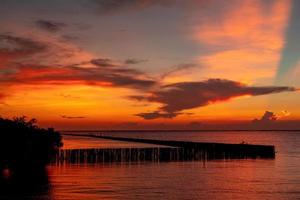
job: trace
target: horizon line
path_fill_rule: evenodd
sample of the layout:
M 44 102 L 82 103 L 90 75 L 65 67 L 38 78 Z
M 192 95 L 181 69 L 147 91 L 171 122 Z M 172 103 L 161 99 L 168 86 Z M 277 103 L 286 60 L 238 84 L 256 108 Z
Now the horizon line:
M 189 129 L 148 129 L 120 129 L 102 130 L 97 130 L 94 129 L 90 130 L 59 130 L 57 131 L 64 132 L 228 132 L 232 131 L 243 132 L 262 131 L 269 132 L 276 131 L 291 132 L 293 131 L 300 132 L 300 129 L 228 129 L 222 130 L 218 129 L 214 130 L 215 129 L 209 129 L 205 130 L 203 129 L 199 130 L 197 129 L 193 130 Z

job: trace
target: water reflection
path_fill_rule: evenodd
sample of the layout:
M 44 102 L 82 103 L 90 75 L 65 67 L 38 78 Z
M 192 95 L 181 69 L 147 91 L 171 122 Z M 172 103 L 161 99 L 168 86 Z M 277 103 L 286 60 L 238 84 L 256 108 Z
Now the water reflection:
M 274 144 L 278 152 L 275 160 L 240 160 L 200 162 L 175 162 L 123 164 L 100 164 L 92 165 L 88 164 L 76 165 L 48 166 L 48 172 L 34 172 L 35 177 L 27 173 L 15 176 L 5 170 L 0 179 L 0 199 L 47 199 L 64 200 L 75 199 L 84 200 L 107 199 L 148 199 L 217 199 L 299 199 L 300 193 L 300 175 L 299 170 L 300 156 L 300 140 L 299 133 L 258 132 L 229 133 L 207 133 L 161 134 L 161 138 L 167 138 L 172 136 L 173 139 L 188 139 L 192 141 L 211 141 L 237 143 L 243 140 L 253 144 Z
M 53 197 L 60 200 L 75 199 L 93 200 L 96 199 L 126 199 L 130 200 L 143 199 L 151 200 L 162 199 L 222 199 L 297 199 L 299 195 L 298 185 L 296 180 L 284 180 L 280 177 L 280 173 L 276 173 L 276 165 L 274 160 L 234 160 L 230 161 L 211 161 L 204 164 L 201 162 L 180 162 L 121 164 L 108 164 L 98 165 L 88 164 L 81 165 L 49 166 L 50 179 L 53 184 Z
M 45 200 L 51 199 L 51 189 L 47 170 L 43 168 L 44 169 L 24 169 L 16 171 L 11 171 L 8 169 L 3 169 L 0 176 L 0 199 L 36 199 Z

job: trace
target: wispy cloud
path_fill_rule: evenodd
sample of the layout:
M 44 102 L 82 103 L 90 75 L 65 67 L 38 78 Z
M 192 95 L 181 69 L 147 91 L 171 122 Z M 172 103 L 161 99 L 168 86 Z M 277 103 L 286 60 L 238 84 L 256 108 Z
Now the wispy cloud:
M 23 65 L 33 64 L 36 65 L 43 65 L 60 66 L 70 64 L 75 62 L 78 63 L 84 60 L 93 58 L 89 53 L 83 51 L 75 45 L 69 42 L 62 42 L 59 38 L 46 36 L 43 34 L 37 34 L 33 35 L 20 33 L 18 35 L 12 34 L 0 34 L 0 63 L 2 68 L 12 69 L 12 67 L 22 64 Z
M 149 61 L 146 59 L 139 59 L 131 58 L 126 60 L 125 61 L 124 63 L 128 65 L 140 64 L 141 63 Z
M 100 67 L 114 67 L 115 65 L 111 59 L 107 58 L 98 58 L 96 59 L 92 59 L 91 62 L 93 64 Z
M 40 52 L 45 50 L 47 46 L 43 43 L 34 40 L 29 38 L 13 36 L 13 35 L 4 34 L 0 34 L 0 57 L 9 56 L 24 56 Z
M 286 110 L 282 110 L 281 113 L 280 117 L 287 117 L 291 115 L 291 113 L 290 112 Z
M 62 118 L 67 119 L 83 119 L 87 117 L 81 116 L 73 116 L 61 115 Z
M 117 0 L 93 0 L 91 1 L 97 5 L 97 7 L 98 13 L 102 15 L 113 14 L 114 14 L 122 12 L 135 11 L 141 10 L 154 6 L 159 6 L 168 7 L 173 5 L 178 1 L 176 0 L 121 0 L 123 1 Z
M 61 29 L 67 26 L 65 23 L 53 21 L 51 20 L 38 20 L 36 21 L 35 22 L 36 26 L 43 30 L 50 32 L 57 32 L 61 30 L 63 30 Z
M 189 70 L 193 68 L 199 67 L 199 64 L 193 63 L 183 63 L 185 64 L 180 64 L 175 66 L 170 70 L 162 75 L 161 78 L 163 79 L 169 77 L 167 76 L 171 76 L 175 74 L 181 73 L 186 70 Z

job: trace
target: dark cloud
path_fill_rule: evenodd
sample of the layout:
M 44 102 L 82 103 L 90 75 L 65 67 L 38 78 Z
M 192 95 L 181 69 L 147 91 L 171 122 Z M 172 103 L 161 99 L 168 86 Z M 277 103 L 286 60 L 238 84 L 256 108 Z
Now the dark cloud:
M 277 116 L 272 112 L 268 111 L 267 110 L 261 118 L 260 121 L 273 121 L 277 120 Z
M 99 59 L 95 59 L 91 60 L 91 63 L 97 66 L 102 67 L 112 67 L 116 66 L 114 65 L 112 60 L 107 58 L 97 58 Z
M 239 82 L 229 80 L 219 79 L 208 79 L 210 80 L 199 82 L 185 82 L 172 84 L 163 86 L 159 90 L 152 92 L 148 97 L 140 96 L 132 96 L 129 98 L 140 100 L 146 100 L 150 102 L 156 102 L 164 105 L 159 109 L 163 112 L 172 116 L 176 113 L 186 109 L 190 109 L 205 106 L 217 102 L 229 100 L 235 97 L 243 96 L 248 95 L 254 96 L 270 94 L 283 92 L 290 91 L 296 91 L 296 89 L 292 87 L 279 87 L 275 86 L 265 87 L 254 87 L 248 86 Z M 153 116 L 152 114 L 152 119 L 164 116 L 159 115 L 159 111 L 155 111 Z M 141 117 L 146 116 L 138 114 Z
M 133 96 L 128 96 L 129 99 L 139 101 L 147 101 L 148 99 L 148 97 L 136 95 L 131 95 Z
M 36 23 L 34 24 L 38 25 L 36 26 L 43 30 L 50 32 L 57 32 L 61 30 L 62 28 L 66 27 L 66 24 L 59 22 L 48 20 L 38 20 L 34 22 Z
M 126 59 L 128 60 L 124 60 L 126 61 L 123 63 L 131 65 L 132 63 L 132 65 L 134 64 L 138 64 L 149 61 L 145 59 Z
M 258 119 L 254 119 L 251 124 L 251 128 L 258 129 L 276 129 L 277 126 L 280 125 L 279 115 L 278 117 L 274 112 L 266 111 L 265 112 L 262 116 L 262 117 Z
M 157 111 L 153 111 L 155 112 L 148 112 L 136 114 L 136 116 L 138 116 L 143 118 L 147 120 L 155 119 L 160 118 L 168 118 L 170 119 L 175 117 L 179 114 L 181 113 L 165 113 Z
M 134 11 L 148 8 L 154 6 L 159 6 L 168 7 L 173 5 L 178 1 L 176 0 L 92 0 L 92 2 L 96 4 L 98 8 L 97 9 L 99 13 L 103 15 L 108 14 L 113 14 L 126 11 Z
M 253 122 L 256 123 L 264 124 L 276 121 L 278 117 L 272 112 L 268 111 L 265 111 L 265 112 L 261 118 L 259 119 L 254 119 Z
M 276 93 L 287 91 L 295 91 L 295 88 L 289 87 L 279 87 L 275 86 L 267 87 L 250 87 L 238 82 L 228 80 L 218 79 L 211 79 L 201 82 L 189 82 L 177 83 L 169 85 L 164 86 L 162 90 L 155 92 L 153 96 L 149 100 L 166 104 L 161 108 L 166 111 L 171 112 L 203 106 L 219 101 L 223 101 L 228 100 L 234 97 L 249 95 L 254 96 L 267 94 Z
M 47 47 L 45 44 L 28 38 L 18 37 L 13 36 L 5 34 L 0 34 L 0 54 L 8 56 L 11 55 L 25 55 L 37 53 L 45 50 Z
M 71 116 L 61 115 L 62 118 L 67 119 L 82 119 L 87 117 L 81 116 Z

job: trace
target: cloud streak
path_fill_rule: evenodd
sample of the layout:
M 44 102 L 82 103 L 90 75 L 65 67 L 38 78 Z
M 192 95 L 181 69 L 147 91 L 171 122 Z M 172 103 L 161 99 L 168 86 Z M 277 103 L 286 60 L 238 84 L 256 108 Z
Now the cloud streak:
M 174 68 L 167 72 L 162 75 L 161 78 L 163 79 L 167 77 L 171 76 L 178 73 L 182 73 L 183 71 L 198 67 L 199 65 L 200 64 L 192 63 L 183 63 L 185 64 L 180 64 L 174 67 Z
M 125 60 L 125 62 L 123 63 L 130 65 L 138 64 L 149 61 L 145 59 L 136 59 L 133 58 Z
M 139 89 L 143 89 L 148 88 L 156 84 L 156 81 L 145 77 L 141 72 L 131 69 L 124 68 L 121 66 L 115 67 L 110 67 L 97 65 L 96 67 L 88 67 L 69 66 L 57 67 L 38 65 L 21 65 L 15 73 L 8 75 L 5 80 L 0 81 L 3 83 L 20 84 L 81 84 L 108 87 L 125 87 Z M 90 62 L 91 64 L 94 62 Z
M 146 120 L 148 120 L 160 118 L 167 118 L 171 119 L 175 117 L 179 114 L 181 113 L 165 113 L 157 111 L 153 111 L 155 112 L 151 112 L 139 113 L 135 115 L 139 117 L 140 117 Z
M 61 115 L 62 118 L 67 119 L 83 119 L 87 117 L 81 116 L 71 116 Z

